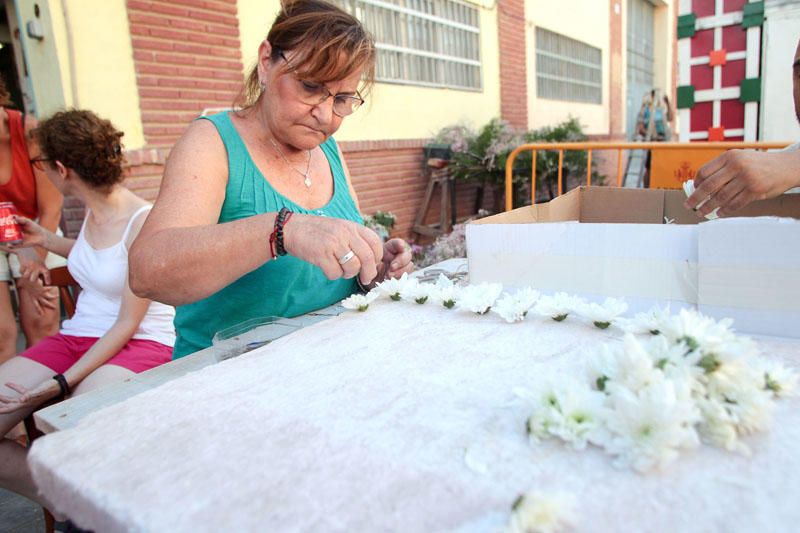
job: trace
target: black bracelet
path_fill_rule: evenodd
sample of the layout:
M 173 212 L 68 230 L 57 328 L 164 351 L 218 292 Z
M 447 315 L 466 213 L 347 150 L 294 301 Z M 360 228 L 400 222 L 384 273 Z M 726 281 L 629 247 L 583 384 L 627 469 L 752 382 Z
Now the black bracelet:
M 58 384 L 61 392 L 58 398 L 63 399 L 70 394 L 70 388 L 68 383 L 65 377 L 61 374 L 57 374 L 52 377 Z
M 364 294 L 369 293 L 370 289 L 362 283 L 359 276 L 356 276 L 357 285 L 360 292 Z
M 275 237 L 275 252 L 277 256 L 283 256 L 287 254 L 287 252 L 284 246 L 284 235 L 283 233 L 284 225 L 290 216 L 292 212 L 285 207 L 281 208 L 276 217 L 274 229 Z

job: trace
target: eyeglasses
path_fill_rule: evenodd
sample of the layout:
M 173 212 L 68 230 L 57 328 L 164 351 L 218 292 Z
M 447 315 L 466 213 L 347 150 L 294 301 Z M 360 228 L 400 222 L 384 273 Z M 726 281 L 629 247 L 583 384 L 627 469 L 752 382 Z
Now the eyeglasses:
M 44 163 L 47 162 L 52 161 L 52 159 L 43 157 L 35 158 L 30 159 L 30 164 L 36 169 L 40 171 L 45 171 L 46 169 Z
M 321 104 L 331 97 L 333 97 L 333 113 L 340 117 L 345 117 L 351 114 L 356 110 L 365 102 L 356 91 L 355 95 L 343 93 L 333 94 L 324 85 L 303 80 L 299 78 L 296 71 L 291 64 L 282 51 L 278 51 L 280 56 L 292 70 L 299 88 L 298 93 L 299 100 L 307 105 L 316 106 Z

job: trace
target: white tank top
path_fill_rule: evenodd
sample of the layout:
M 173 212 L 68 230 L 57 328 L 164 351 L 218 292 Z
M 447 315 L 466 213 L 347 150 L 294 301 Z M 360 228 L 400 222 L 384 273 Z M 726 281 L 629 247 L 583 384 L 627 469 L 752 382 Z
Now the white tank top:
M 120 308 L 122 295 L 128 281 L 128 252 L 126 241 L 133 222 L 140 214 L 151 209 L 152 205 L 146 205 L 135 212 L 131 217 L 119 242 L 109 247 L 98 249 L 93 248 L 85 239 L 85 219 L 77 239 L 69 254 L 67 266 L 69 271 L 82 288 L 77 301 L 75 314 L 71 319 L 64 321 L 60 334 L 85 337 L 101 337 L 107 332 L 117 319 Z M 175 313 L 174 308 L 158 302 L 152 302 L 138 328 L 132 338 L 155 341 L 168 346 L 174 346 L 175 336 L 173 322 Z M 86 219 L 90 215 L 87 210 Z

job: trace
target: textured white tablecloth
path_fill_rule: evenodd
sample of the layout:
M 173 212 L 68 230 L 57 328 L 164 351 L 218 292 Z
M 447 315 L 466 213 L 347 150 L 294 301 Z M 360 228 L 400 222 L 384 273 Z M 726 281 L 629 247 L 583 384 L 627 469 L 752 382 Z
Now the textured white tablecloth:
M 553 441 L 534 447 L 526 441 L 524 426 L 530 409 L 511 392 L 516 387 L 536 388 L 537 384 L 581 371 L 583 354 L 618 335 L 569 319 L 564 324 L 536 318 L 509 325 L 492 315 L 481 317 L 434 306 L 381 301 L 364 313 L 350 313 L 297 332 L 264 348 L 186 376 L 86 417 L 77 427 L 38 439 L 29 458 L 41 491 L 80 526 L 103 531 L 497 531 L 507 523 L 510 506 L 519 493 L 532 489 L 572 493 L 577 501 L 576 531 L 781 532 L 800 528 L 800 399 L 779 402 L 773 432 L 746 440 L 754 454 L 748 458 L 704 446 L 687 453 L 661 473 L 645 475 L 613 468 L 611 458 L 595 448 L 579 453 Z M 800 342 L 765 338 L 761 343 L 764 353 L 800 367 Z M 487 467 L 484 475 L 475 470 L 480 463 Z

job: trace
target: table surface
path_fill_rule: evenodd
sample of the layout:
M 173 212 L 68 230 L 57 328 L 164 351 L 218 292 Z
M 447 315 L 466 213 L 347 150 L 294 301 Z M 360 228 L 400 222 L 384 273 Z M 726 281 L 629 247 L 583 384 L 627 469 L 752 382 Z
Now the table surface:
M 73 427 L 89 414 L 101 409 L 123 401 L 138 394 L 218 362 L 217 352 L 214 346 L 179 359 L 84 395 L 74 397 L 38 411 L 33 415 L 37 426 L 44 434 Z M 300 327 L 306 327 L 341 314 L 345 309 L 338 304 L 289 320 L 299 324 Z M 444 261 L 421 270 L 417 275 L 432 277 L 440 272 L 453 273 L 466 271 L 466 259 L 457 258 Z M 264 330 L 268 337 L 269 328 Z
M 519 493 L 533 489 L 571 494 L 576 500 L 576 531 L 792 531 L 800 519 L 796 498 L 800 491 L 800 398 L 777 403 L 772 432 L 747 438 L 751 458 L 704 446 L 686 453 L 662 471 L 644 475 L 615 468 L 607 455 L 593 447 L 580 453 L 554 441 L 531 446 L 523 429 L 532 407 L 514 395 L 516 387 L 534 389 L 584 371 L 586 356 L 604 342 L 620 342 L 619 331 L 601 331 L 572 318 L 563 323 L 535 318 L 508 325 L 492 314 L 481 317 L 428 304 L 422 306 L 385 300 L 374 303 L 366 313 L 347 313 L 311 326 L 236 358 L 189 373 L 203 363 L 185 363 L 168 382 L 165 376 L 136 382 L 125 401 L 98 400 L 74 427 L 45 436 L 34 444 L 29 460 L 40 490 L 80 526 L 100 531 L 446 531 L 498 531 L 507 523 L 510 506 Z M 800 341 L 761 337 L 762 352 L 796 369 L 800 366 Z

